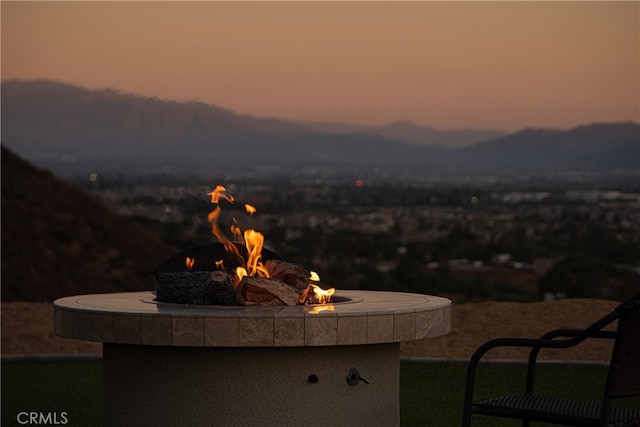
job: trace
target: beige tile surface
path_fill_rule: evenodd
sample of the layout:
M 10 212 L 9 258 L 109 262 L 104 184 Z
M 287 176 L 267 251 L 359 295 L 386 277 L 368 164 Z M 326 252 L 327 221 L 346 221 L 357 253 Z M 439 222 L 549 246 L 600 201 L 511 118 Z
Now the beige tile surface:
M 273 346 L 275 337 L 274 330 L 274 317 L 241 317 L 239 320 L 239 346 Z
M 55 316 L 54 321 L 56 334 L 64 337 L 95 341 L 149 345 L 247 347 L 274 346 L 279 347 L 322 346 L 389 343 L 439 336 L 446 333 L 451 329 L 450 300 L 440 297 L 417 294 L 370 291 L 338 291 L 337 294 L 347 302 L 313 306 L 243 307 L 197 306 L 156 303 L 152 292 L 137 292 L 73 296 L 54 301 Z
M 141 316 L 141 336 L 145 344 L 156 345 L 172 345 L 172 319 L 168 316 Z
M 91 330 L 90 341 L 114 342 L 114 316 L 110 314 L 100 313 L 91 313 Z
M 215 346 L 232 347 L 239 346 L 239 320 L 237 317 L 231 318 L 213 317 L 215 318 L 205 318 L 205 346 Z
M 204 317 L 175 317 L 171 319 L 172 321 L 172 345 L 177 346 L 204 346 L 205 338 L 205 321 Z
M 129 344 L 141 344 L 141 325 L 140 316 L 129 315 L 114 316 L 114 342 Z

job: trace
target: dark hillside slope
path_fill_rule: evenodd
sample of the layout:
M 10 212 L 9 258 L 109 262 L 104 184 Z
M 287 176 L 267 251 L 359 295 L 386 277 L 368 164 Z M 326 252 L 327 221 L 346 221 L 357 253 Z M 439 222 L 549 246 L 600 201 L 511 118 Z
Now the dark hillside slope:
M 113 214 L 82 191 L 55 178 L 51 173 L 35 168 L 2 146 L 1 166 L 2 178 L 2 251 L 1 272 L 3 301 L 51 301 L 59 297 L 79 294 L 142 290 L 146 278 L 151 270 L 164 259 L 177 251 L 124 219 Z

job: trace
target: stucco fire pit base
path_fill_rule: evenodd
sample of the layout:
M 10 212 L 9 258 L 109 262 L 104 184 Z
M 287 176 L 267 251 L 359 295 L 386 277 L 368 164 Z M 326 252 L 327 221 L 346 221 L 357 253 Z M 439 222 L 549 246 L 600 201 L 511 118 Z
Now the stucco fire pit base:
M 320 306 L 254 307 L 192 306 L 155 303 L 153 293 L 146 292 L 88 295 L 63 298 L 55 301 L 55 332 L 62 337 L 104 342 L 104 426 L 190 425 L 223 426 L 241 425 L 278 426 L 367 426 L 376 425 L 393 426 L 399 424 L 399 342 L 443 335 L 450 330 L 450 301 L 440 297 L 406 293 L 363 291 L 337 291 L 337 295 L 345 302 Z M 358 381 L 354 369 L 369 383 Z
M 153 347 L 104 344 L 104 409 L 106 426 L 387 426 L 399 425 L 398 395 L 399 391 L 399 343 L 388 344 L 326 347 L 278 348 L 249 348 Z M 345 380 L 348 370 L 355 367 L 370 384 L 361 383 L 350 387 Z

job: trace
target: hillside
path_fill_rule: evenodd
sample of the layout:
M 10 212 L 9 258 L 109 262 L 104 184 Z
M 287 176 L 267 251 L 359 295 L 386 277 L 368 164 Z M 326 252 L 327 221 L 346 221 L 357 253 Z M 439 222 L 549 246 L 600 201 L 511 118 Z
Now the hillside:
M 141 230 L 123 218 L 114 215 L 82 191 L 58 180 L 51 173 L 35 168 L 3 146 L 1 155 L 2 191 L 2 259 L 1 263 L 2 301 L 51 301 L 59 297 L 87 293 L 141 290 L 148 275 L 158 263 L 179 250 L 163 243 L 157 238 Z

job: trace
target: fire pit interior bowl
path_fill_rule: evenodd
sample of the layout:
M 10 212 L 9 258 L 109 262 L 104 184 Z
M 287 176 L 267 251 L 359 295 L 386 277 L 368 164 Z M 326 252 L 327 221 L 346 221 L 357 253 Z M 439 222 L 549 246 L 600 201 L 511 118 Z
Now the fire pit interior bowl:
M 331 296 L 330 300 L 324 303 L 314 303 L 304 304 L 305 306 L 314 307 L 321 306 L 329 304 L 338 304 L 351 303 L 360 301 L 360 299 L 356 299 L 352 298 L 342 295 L 335 295 L 335 294 Z M 164 302 L 158 300 L 157 296 L 150 299 L 143 299 L 145 302 L 163 305 L 165 304 L 170 305 L 175 303 Z M 198 306 L 203 308 L 210 306 L 207 304 L 203 305 L 189 304 L 193 307 Z M 179 305 L 184 305 L 182 304 L 176 304 Z

